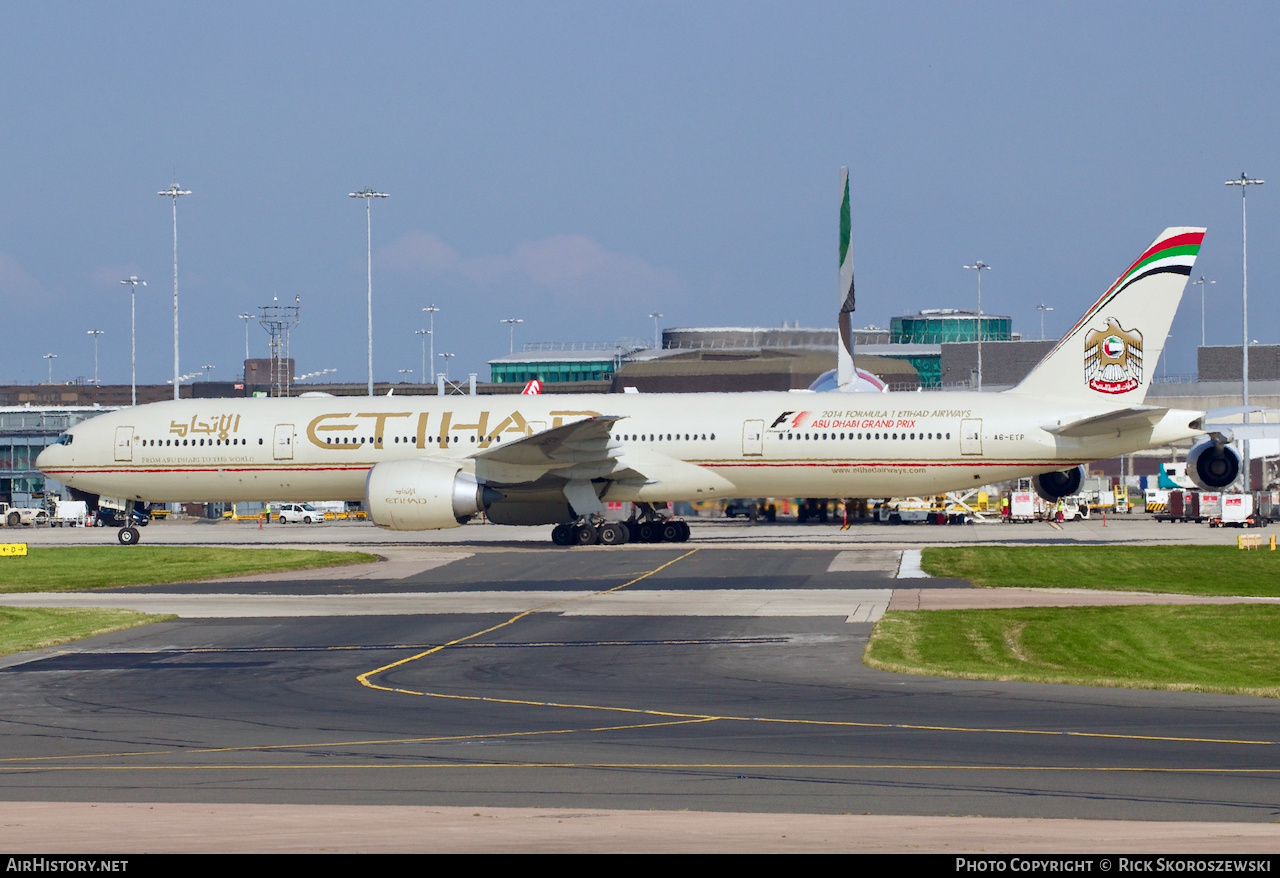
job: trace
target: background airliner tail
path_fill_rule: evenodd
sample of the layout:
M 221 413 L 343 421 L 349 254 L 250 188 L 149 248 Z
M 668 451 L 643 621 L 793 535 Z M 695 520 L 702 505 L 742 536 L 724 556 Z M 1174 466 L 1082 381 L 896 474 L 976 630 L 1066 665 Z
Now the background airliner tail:
M 1117 280 L 1012 392 L 1075 402 L 1113 403 L 1118 406 L 1140 403 L 1145 396 L 1205 233 L 1203 228 L 1175 227 L 1167 228 Z
M 855 307 L 853 264 L 851 241 L 851 216 L 848 167 L 841 167 L 840 172 L 840 186 L 842 193 L 840 213 L 840 245 L 839 296 L 840 304 L 837 317 L 838 334 L 837 347 L 838 351 L 837 380 L 840 389 L 852 389 L 858 378 L 854 364 L 853 315 Z

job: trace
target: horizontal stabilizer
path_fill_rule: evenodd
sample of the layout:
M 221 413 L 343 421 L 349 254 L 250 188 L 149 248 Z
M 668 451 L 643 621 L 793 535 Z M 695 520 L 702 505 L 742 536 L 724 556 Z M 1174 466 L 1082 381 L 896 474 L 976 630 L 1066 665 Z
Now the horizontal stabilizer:
M 1080 438 L 1106 435 L 1158 424 L 1169 410 L 1163 407 L 1141 406 L 1135 406 L 1065 423 L 1043 425 L 1044 430 L 1055 435 L 1071 438 Z

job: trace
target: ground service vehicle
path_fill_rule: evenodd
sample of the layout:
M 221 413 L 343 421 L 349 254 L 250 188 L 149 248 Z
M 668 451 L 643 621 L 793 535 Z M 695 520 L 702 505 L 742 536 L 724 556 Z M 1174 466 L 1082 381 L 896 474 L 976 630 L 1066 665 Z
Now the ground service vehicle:
M 42 526 L 49 524 L 49 516 L 46 510 L 42 508 L 13 507 L 6 503 L 0 503 L 0 519 L 7 527 L 32 526 Z
M 324 515 L 314 507 L 306 503 L 283 503 L 278 505 L 278 513 L 277 518 L 280 524 L 291 523 L 301 523 L 308 524 L 324 522 Z

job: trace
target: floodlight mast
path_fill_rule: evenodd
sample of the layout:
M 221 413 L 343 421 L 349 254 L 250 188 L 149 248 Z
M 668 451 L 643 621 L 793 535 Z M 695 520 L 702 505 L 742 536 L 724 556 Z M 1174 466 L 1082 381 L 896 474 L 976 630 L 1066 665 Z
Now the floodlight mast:
M 509 341 L 509 355 L 512 355 L 514 351 L 514 326 L 517 324 L 522 324 L 524 321 L 518 318 L 506 318 L 500 320 L 500 323 L 509 325 L 510 330 Z
M 373 375 L 372 353 L 373 349 L 372 318 L 371 250 L 371 201 L 375 198 L 387 198 L 390 194 L 378 192 L 367 186 L 364 190 L 349 193 L 349 197 L 364 199 L 366 207 L 367 243 L 367 324 L 368 346 L 368 394 L 371 398 L 374 392 L 373 387 L 374 382 Z
M 426 382 L 426 349 L 427 337 L 432 334 L 430 329 L 421 329 L 414 332 L 420 336 L 422 351 L 422 361 L 421 366 L 422 370 L 420 380 L 424 385 Z
M 435 361 L 434 342 L 434 314 L 440 311 L 438 307 L 432 304 L 421 310 L 429 314 L 429 324 L 428 333 L 430 344 L 430 362 L 431 383 L 435 384 L 435 369 L 434 365 Z
M 249 321 L 254 320 L 254 315 L 246 313 L 240 313 L 237 318 L 245 321 L 245 361 L 247 362 L 249 358 Z
M 1201 347 L 1206 346 L 1205 322 L 1205 293 L 1208 285 L 1217 284 L 1216 280 L 1207 280 L 1203 275 L 1197 280 L 1191 283 L 1201 286 L 1202 310 L 1202 332 Z
M 171 197 L 172 203 L 173 229 L 173 308 L 174 330 L 174 400 L 179 399 L 180 382 L 179 377 L 179 320 L 178 297 L 178 271 L 177 250 L 178 244 L 176 210 L 177 199 L 182 196 L 193 194 L 188 190 L 181 190 L 175 181 L 169 189 L 157 192 L 159 196 Z
M 98 337 L 106 332 L 102 330 L 86 330 L 87 334 L 93 337 L 94 345 L 94 363 L 95 365 L 93 382 L 95 386 L 99 386 L 98 354 Z
M 972 265 L 962 266 L 967 270 L 974 270 L 977 275 L 977 304 L 978 308 L 977 319 L 977 390 L 982 391 L 982 356 L 983 320 L 981 297 L 981 278 L 983 270 L 992 270 L 990 266 L 979 260 Z
M 1239 178 L 1226 181 L 1224 185 L 1239 186 L 1242 194 L 1242 405 L 1247 408 L 1249 404 L 1249 342 L 1248 319 L 1247 278 L 1247 187 L 1253 185 L 1262 185 L 1266 181 L 1249 177 L 1243 171 Z M 1242 444 L 1243 463 L 1242 486 L 1244 491 L 1250 491 L 1250 464 L 1249 443 L 1247 439 Z M 1251 419 L 1247 410 L 1244 415 L 1246 424 Z
M 130 286 L 131 302 L 131 405 L 136 407 L 136 321 L 135 317 L 136 311 L 136 289 L 139 285 L 146 286 L 146 282 L 134 276 L 132 276 L 119 282 L 122 285 Z
M 1037 305 L 1037 309 L 1040 313 L 1041 340 L 1045 340 L 1045 335 L 1044 320 L 1045 312 L 1053 311 L 1054 309 L 1044 304 Z

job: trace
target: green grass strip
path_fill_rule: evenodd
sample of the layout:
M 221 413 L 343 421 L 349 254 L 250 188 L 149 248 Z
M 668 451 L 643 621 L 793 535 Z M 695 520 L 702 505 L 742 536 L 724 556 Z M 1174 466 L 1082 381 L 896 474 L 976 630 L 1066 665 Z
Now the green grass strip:
M 251 549 L 223 547 L 101 546 L 97 547 L 31 547 L 27 556 L 0 557 L 0 593 L 60 591 L 75 591 L 99 588 L 177 583 L 285 571 L 296 571 L 377 561 L 377 556 L 362 552 L 258 548 Z
M 922 568 L 933 577 L 962 578 L 982 587 L 1056 587 L 1185 594 L 1280 597 L 1280 553 L 1263 550 L 1242 551 L 1232 546 L 984 546 L 923 549 Z
M 901 673 L 992 680 L 1225 693 L 1280 697 L 1280 607 L 1269 605 L 1213 605 L 1188 607 L 1159 606 L 1042 608 L 888 612 L 877 625 L 863 657 L 868 666 Z
M 147 614 L 130 610 L 87 608 L 22 608 L 0 607 L 0 657 L 30 650 L 50 647 L 76 640 L 176 618 L 175 616 Z

